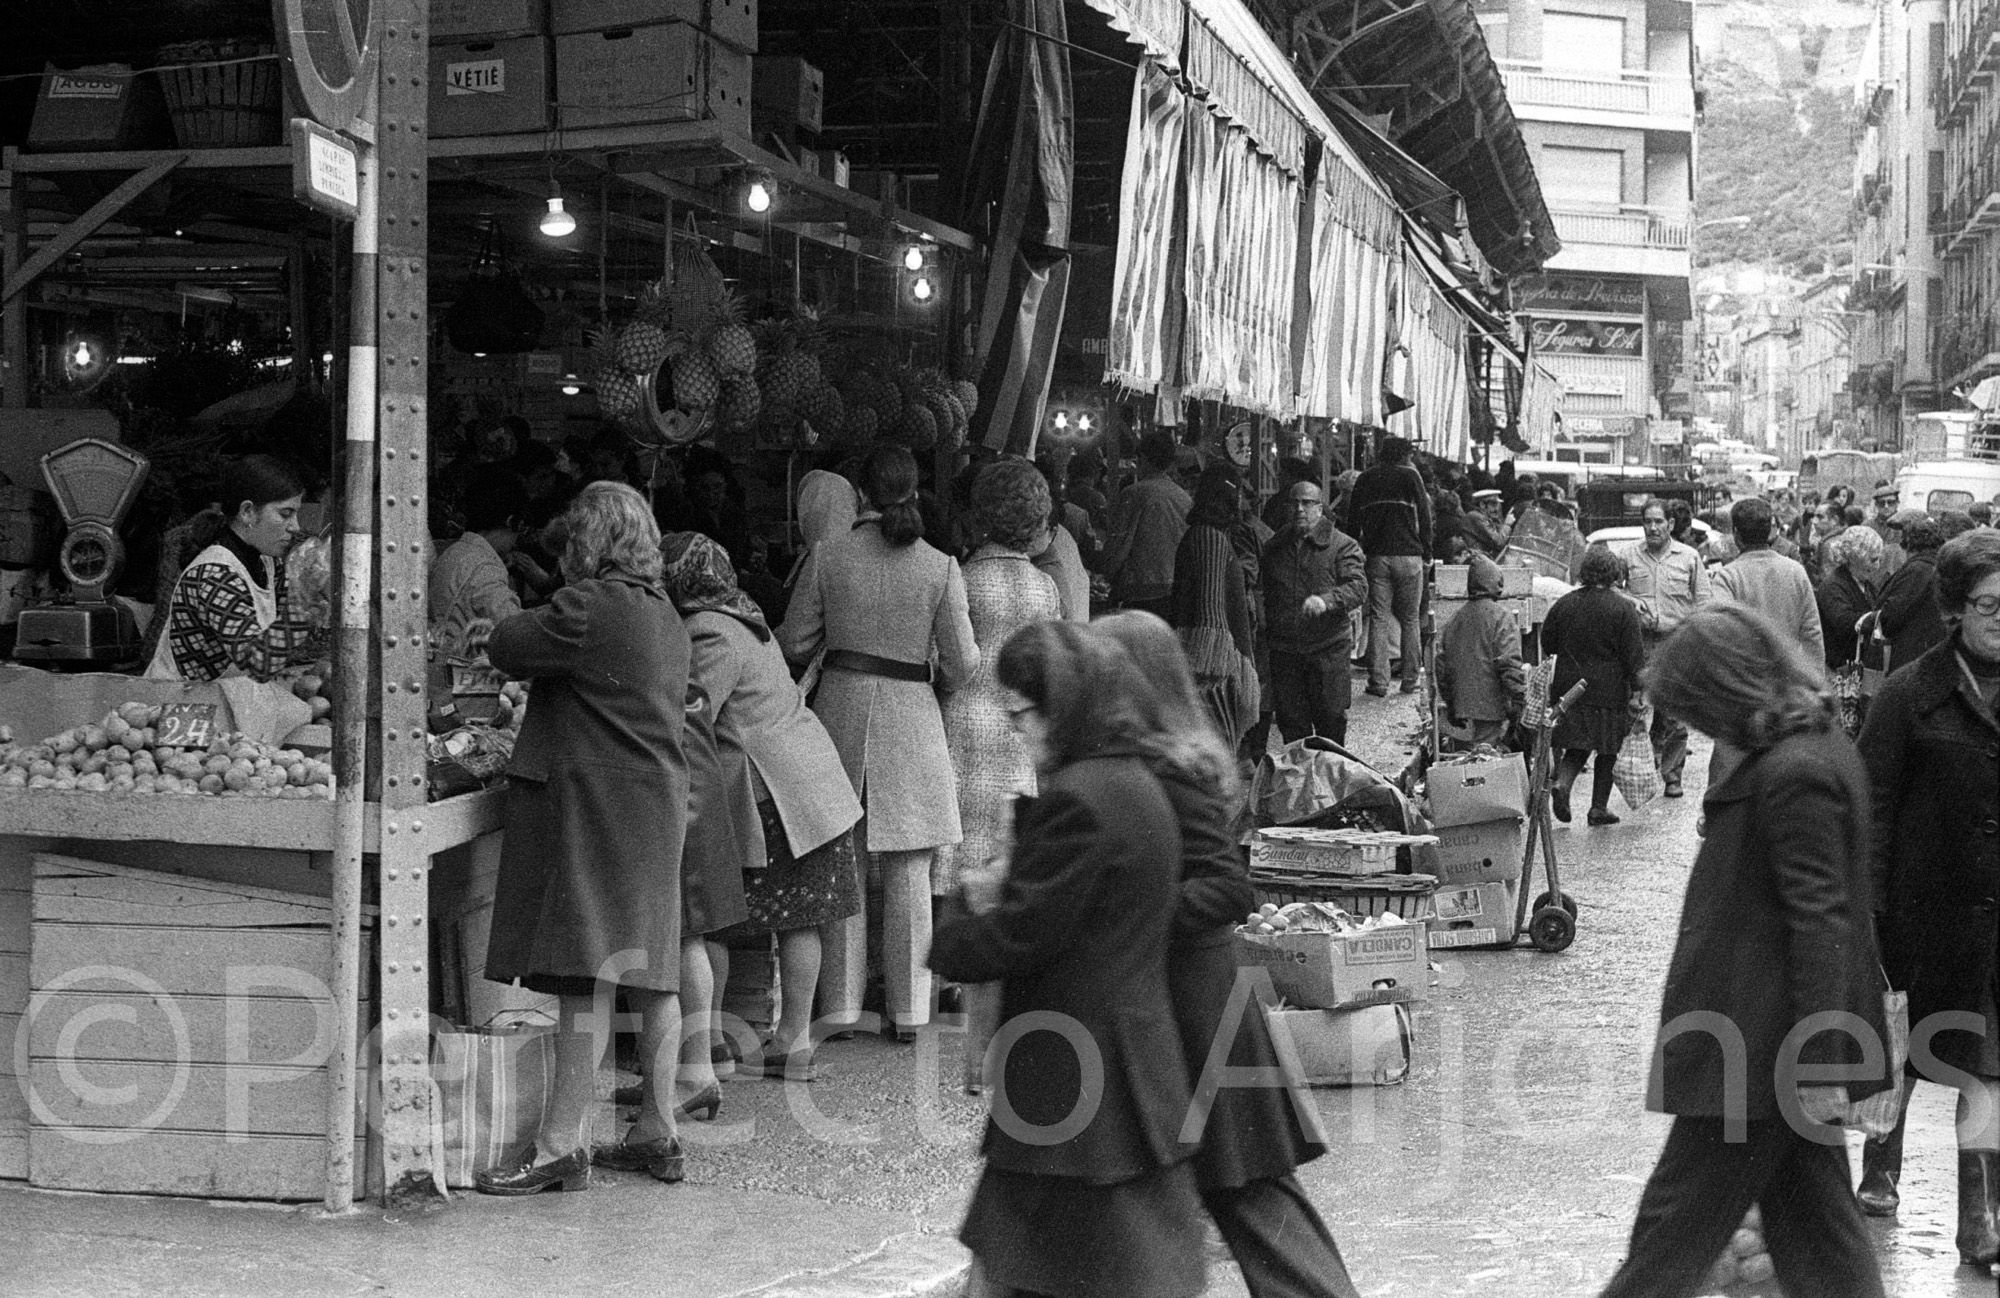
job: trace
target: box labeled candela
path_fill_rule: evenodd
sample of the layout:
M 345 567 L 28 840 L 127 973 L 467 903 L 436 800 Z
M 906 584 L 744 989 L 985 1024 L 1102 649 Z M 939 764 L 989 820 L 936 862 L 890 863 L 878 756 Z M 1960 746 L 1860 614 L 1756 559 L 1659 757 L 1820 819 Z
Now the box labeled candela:
M 1239 965 L 1261 967 L 1269 972 L 1274 988 L 1289 1004 L 1303 1008 L 1328 1009 L 1396 1003 L 1427 999 L 1429 971 L 1425 923 L 1403 922 L 1390 917 L 1390 922 L 1347 932 L 1302 931 L 1261 934 L 1237 930 Z

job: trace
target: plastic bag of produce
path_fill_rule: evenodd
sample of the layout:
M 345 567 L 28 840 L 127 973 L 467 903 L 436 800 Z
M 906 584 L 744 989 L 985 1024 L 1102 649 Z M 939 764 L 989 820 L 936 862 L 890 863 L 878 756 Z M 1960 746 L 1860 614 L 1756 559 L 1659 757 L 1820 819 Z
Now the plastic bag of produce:
M 1639 725 L 1625 735 L 1614 765 L 1614 784 L 1629 806 L 1636 809 L 1659 795 L 1664 786 L 1655 761 L 1647 726 Z

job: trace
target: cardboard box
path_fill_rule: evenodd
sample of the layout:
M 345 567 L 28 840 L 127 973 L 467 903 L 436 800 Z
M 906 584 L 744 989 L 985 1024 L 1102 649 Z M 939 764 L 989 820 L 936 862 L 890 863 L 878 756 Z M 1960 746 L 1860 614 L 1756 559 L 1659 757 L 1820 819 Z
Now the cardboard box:
M 1266 935 L 1237 934 L 1238 964 L 1267 968 L 1277 992 L 1293 1005 L 1321 1009 L 1397 1003 L 1428 998 L 1429 970 L 1425 924 L 1419 921 L 1352 933 L 1297 933 Z
M 1396 872 L 1399 862 L 1399 848 L 1433 845 L 1438 841 L 1430 836 L 1347 829 L 1316 829 L 1297 827 L 1274 827 L 1256 831 L 1250 847 L 1250 864 L 1253 871 L 1290 874 L 1364 876 Z
M 750 131 L 750 58 L 722 47 L 686 22 L 619 30 L 582 32 L 558 36 L 555 41 L 556 77 L 560 127 L 577 128 L 713 118 L 741 134 Z
M 1433 917 L 1429 924 L 1429 946 L 1434 949 L 1510 945 L 1514 942 L 1518 881 L 1503 881 L 1451 889 L 1441 889 L 1433 899 Z
M 546 131 L 549 125 L 551 51 L 549 40 L 539 35 L 512 39 L 433 44 L 430 51 L 430 130 L 435 137 L 508 134 Z
M 740 53 L 755 54 L 758 49 L 758 21 L 756 0 L 549 0 L 549 30 L 555 35 L 678 22 L 704 27 L 711 36 Z
M 1479 823 L 1504 818 L 1524 818 L 1527 794 L 1525 764 L 1517 754 L 1493 758 L 1431 765 L 1426 776 L 1432 823 L 1439 828 Z
M 166 147 L 174 143 L 163 94 L 153 72 L 136 72 L 126 64 L 100 64 L 68 71 L 46 67 L 25 145 L 33 151 L 82 151 Z
M 1438 829 L 1433 870 L 1444 887 L 1460 887 L 1475 884 L 1518 879 L 1522 874 L 1525 821 L 1519 818 L 1510 817 L 1468 825 L 1446 827 Z
M 430 0 L 430 37 L 432 43 L 451 43 L 477 37 L 500 39 L 543 34 L 545 18 L 543 0 Z
M 755 61 L 753 85 L 753 117 L 759 130 L 798 127 L 816 133 L 823 127 L 824 81 L 822 71 L 802 58 L 786 56 L 764 56 Z
M 1403 1081 L 1409 1071 L 1413 1024 L 1402 1005 L 1383 1005 L 1352 1010 L 1276 1009 L 1266 1011 L 1269 1028 L 1281 1063 L 1294 1068 L 1309 1085 L 1392 1085 Z

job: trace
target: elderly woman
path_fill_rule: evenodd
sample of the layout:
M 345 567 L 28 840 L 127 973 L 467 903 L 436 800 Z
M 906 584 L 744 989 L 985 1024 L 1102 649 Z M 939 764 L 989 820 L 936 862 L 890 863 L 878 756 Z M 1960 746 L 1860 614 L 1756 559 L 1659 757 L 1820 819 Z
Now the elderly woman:
M 606 1033 L 590 1030 L 587 1015 L 605 1015 L 619 990 L 642 1016 L 641 1046 L 648 1077 L 638 1117 L 625 1142 L 628 1158 L 665 1182 L 684 1175 L 673 1104 L 674 1060 L 679 1033 L 680 865 L 690 793 L 683 735 L 690 649 L 683 623 L 660 587 L 659 535 L 643 496 L 624 484 L 590 483 L 568 509 L 562 569 L 568 583 L 547 606 L 510 617 L 493 630 L 488 651 L 495 668 L 533 683 L 535 700 L 511 758 L 486 977 L 559 997 L 554 1087 L 532 1150 L 519 1163 L 480 1172 L 476 1188 L 488 1194 L 516 1195 L 589 1186 L 591 1158 L 586 1135 Z
M 1254 618 L 1242 567 L 1232 537 L 1242 515 L 1243 492 L 1241 478 L 1225 464 L 1204 469 L 1196 485 L 1186 527 L 1176 552 L 1169 621 L 1177 630 L 1202 697 L 1215 724 L 1232 745 L 1242 740 L 1258 717 L 1260 694 L 1254 656 Z
M 1063 1298 L 1191 1298 L 1205 1288 L 1200 1211 L 1189 1146 L 1178 1138 L 1192 1095 L 1169 991 L 1169 942 L 1178 903 L 1182 846 L 1173 807 L 1146 759 L 1136 701 L 1141 686 L 1127 656 L 1103 636 L 1072 622 L 1038 622 L 1016 633 L 1000 652 L 996 676 L 1009 693 L 1008 710 L 1036 766 L 1040 795 L 1017 806 L 1012 860 L 1003 882 L 984 868 L 963 871 L 966 898 L 949 902 L 929 958 L 939 974 L 965 983 L 1002 982 L 1002 1026 L 989 1071 L 997 1091 L 982 1146 L 986 1162 L 959 1236 L 975 1257 L 975 1293 L 1051 1295 Z
M 1285 1072 L 1260 1008 L 1231 1001 L 1237 978 L 1233 931 L 1255 900 L 1236 832 L 1243 797 L 1233 748 L 1213 726 L 1173 632 L 1151 614 L 1128 610 L 1100 619 L 1091 628 L 1123 647 L 1138 669 L 1142 750 L 1173 807 L 1181 837 L 1180 894 L 1169 952 L 1169 986 L 1198 1113 L 1204 1116 L 1194 1166 L 1202 1201 L 1238 1263 L 1252 1298 L 1302 1294 L 1354 1298 L 1356 1293 L 1335 1240 L 1293 1176 L 1295 1168 L 1325 1152 L 1326 1135 L 1299 1079 Z M 1282 1082 L 1222 1086 L 1219 1068 L 1252 1070 L 1236 1077 L 1284 1078 Z
M 924 541 L 915 460 L 906 447 L 880 445 L 862 462 L 860 487 L 862 511 L 848 532 L 825 540 L 810 552 L 777 639 L 790 660 L 804 663 L 823 653 L 823 673 L 812 705 L 839 750 L 851 784 L 865 806 L 864 842 L 882 879 L 885 994 L 894 1038 L 909 1043 L 929 1018 L 932 986 L 922 959 L 931 939 L 931 865 L 937 849 L 963 838 L 956 798 L 939 796 L 941 776 L 952 768 L 937 693 L 961 688 L 980 664 L 959 564 Z M 845 1031 L 859 1023 L 863 959 L 865 926 L 847 924 L 829 934 L 847 981 L 824 989 L 824 1016 Z
M 1550 801 L 1557 820 L 1571 821 L 1570 789 L 1594 753 L 1592 798 L 1586 821 L 1593 826 L 1617 824 L 1620 818 L 1608 809 L 1615 759 L 1625 735 L 1644 717 L 1639 675 L 1644 663 L 1642 629 L 1636 606 L 1613 588 L 1624 578 L 1624 561 L 1608 549 L 1594 546 L 1584 554 L 1580 567 L 1580 587 L 1552 605 L 1541 629 L 1542 651 L 1558 655 L 1550 698 L 1560 698 L 1580 680 L 1588 682 L 1580 702 L 1563 715 L 1552 736 L 1553 746 L 1562 752 Z
M 1833 538 L 1827 550 L 1832 567 L 1817 585 L 1816 598 L 1825 646 L 1824 656 L 1830 675 L 1854 692 L 1843 694 L 1842 712 L 1843 724 L 1851 735 L 1858 731 L 1868 700 L 1858 679 L 1870 668 L 1880 668 L 1880 648 L 1869 633 L 1877 610 L 1877 586 L 1884 567 L 1884 545 L 1878 533 L 1866 527 L 1845 530 Z
M 851 833 L 862 812 L 829 735 L 804 703 L 758 606 L 740 589 L 729 556 L 711 538 L 692 532 L 672 534 L 662 545 L 665 586 L 685 620 L 692 645 L 692 673 L 716 706 L 715 733 L 724 781 L 758 812 L 743 840 L 748 919 L 719 937 L 778 935 L 780 1010 L 771 1045 L 746 1067 L 765 1076 L 810 1081 L 817 1076 L 809 1030 L 822 953 L 819 926 L 843 921 L 861 906 Z M 718 940 L 707 949 L 717 986 L 727 985 L 728 947 Z M 685 1108 L 718 1109 L 721 1094 L 703 1090 Z M 709 1057 L 705 1041 L 683 1058 L 697 1064 Z
M 2000 1101 L 2000 1023 L 1995 1017 L 1996 948 L 2000 942 L 2000 762 L 2000 532 L 1978 529 L 1955 538 L 1936 555 L 1936 601 L 1950 627 L 1944 640 L 1914 661 L 1898 665 L 1872 704 L 1859 743 L 1873 790 L 1878 919 L 1889 982 L 1909 995 L 1913 1066 L 1919 1074 L 1959 1087 L 1958 1248 L 1966 1264 L 1984 1267 L 2000 1257 L 1995 1211 L 2000 1195 L 1993 1114 Z M 1894 1212 L 1903 1140 L 1900 1126 L 1885 1143 L 1864 1150 L 1863 1202 L 1872 1212 Z M 1927 1019 L 1954 1013 L 1960 1022 L 1933 1035 L 1921 1030 Z
M 1944 539 L 1937 521 L 1914 511 L 1898 514 L 1904 559 L 1881 586 L 1880 605 L 1869 626 L 1888 642 L 1888 670 L 1893 673 L 1918 660 L 1931 648 L 1947 639 L 1947 629 L 1935 597 L 1937 558 Z
M 1870 909 L 1868 777 L 1823 697 L 1823 669 L 1787 632 L 1743 604 L 1698 607 L 1656 651 L 1645 682 L 1650 697 L 1689 726 L 1746 755 L 1727 778 L 1704 792 L 1706 832 L 1688 881 L 1678 940 L 1666 978 L 1648 1108 L 1673 1115 L 1673 1127 L 1641 1198 L 1625 1262 L 1603 1292 L 1606 1298 L 1693 1295 L 1753 1204 L 1758 1206 L 1779 1282 L 1786 1293 L 1879 1298 L 1883 1290 L 1872 1244 L 1850 1189 L 1844 1142 L 1827 1124 L 1841 1119 L 1849 1102 L 1886 1089 L 1883 1002 Z M 1816 1084 L 1801 1077 L 1845 1077 L 1845 1084 Z

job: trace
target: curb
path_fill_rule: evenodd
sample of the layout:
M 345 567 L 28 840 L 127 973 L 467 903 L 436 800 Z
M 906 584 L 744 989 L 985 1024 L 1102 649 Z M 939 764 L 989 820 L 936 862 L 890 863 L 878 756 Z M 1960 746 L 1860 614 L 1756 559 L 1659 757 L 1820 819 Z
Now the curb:
M 864 1256 L 830 1269 L 789 1277 L 746 1291 L 736 1298 L 963 1298 L 969 1271 L 969 1257 L 964 1247 L 949 1235 L 910 1232 L 887 1239 Z

